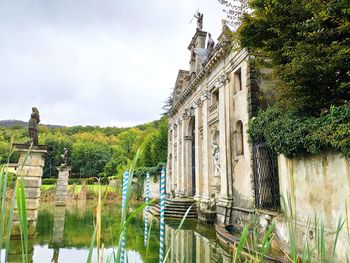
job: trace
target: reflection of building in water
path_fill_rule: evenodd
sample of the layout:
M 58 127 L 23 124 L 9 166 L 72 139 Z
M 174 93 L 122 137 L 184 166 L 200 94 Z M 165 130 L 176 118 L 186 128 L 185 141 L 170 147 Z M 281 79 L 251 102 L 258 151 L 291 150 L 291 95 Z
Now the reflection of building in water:
M 9 249 L 8 259 L 7 263 L 22 263 L 22 251 L 21 242 L 20 238 L 18 239 L 11 238 Z M 34 246 L 34 240 L 35 239 L 32 238 L 28 239 L 28 262 L 31 263 L 33 262 Z
M 59 253 L 59 249 L 62 245 L 64 236 L 64 231 L 65 219 L 66 207 L 64 206 L 57 206 L 56 204 L 54 212 L 54 217 L 53 230 L 52 239 L 50 244 L 49 247 L 54 249 L 54 253 L 51 262 L 58 262 Z
M 208 233 L 202 233 L 198 227 L 195 226 L 196 230 L 186 229 L 186 225 L 176 236 L 177 225 L 176 227 L 166 224 L 165 229 L 165 236 L 166 234 L 165 242 L 166 252 L 169 247 L 172 243 L 172 248 L 167 258 L 167 262 L 177 262 L 200 263 L 222 262 L 227 263 L 232 262 L 232 259 L 229 253 L 222 249 L 215 239 L 211 238 L 206 235 Z

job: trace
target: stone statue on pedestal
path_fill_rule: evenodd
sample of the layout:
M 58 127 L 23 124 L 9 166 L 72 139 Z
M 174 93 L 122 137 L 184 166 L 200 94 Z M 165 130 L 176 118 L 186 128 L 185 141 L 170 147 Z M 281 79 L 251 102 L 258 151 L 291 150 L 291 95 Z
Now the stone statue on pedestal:
M 63 154 L 61 154 L 62 161 L 61 166 L 67 166 L 68 156 L 68 152 L 67 148 L 64 148 L 63 150 Z
M 38 145 L 38 125 L 40 121 L 40 117 L 38 109 L 35 107 L 33 107 L 32 110 L 31 117 L 28 124 L 28 129 L 31 140 L 30 142 L 34 144 L 32 145 Z
M 212 147 L 212 152 L 214 164 L 214 175 L 218 176 L 219 174 L 220 176 L 220 148 L 217 142 L 213 142 Z

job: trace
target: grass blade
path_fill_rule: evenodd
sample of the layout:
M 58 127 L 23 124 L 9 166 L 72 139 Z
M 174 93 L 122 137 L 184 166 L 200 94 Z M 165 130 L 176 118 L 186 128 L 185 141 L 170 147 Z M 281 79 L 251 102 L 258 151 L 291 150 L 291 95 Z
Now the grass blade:
M 91 263 L 92 255 L 93 250 L 95 242 L 97 230 L 97 226 L 96 226 L 91 240 L 90 245 L 88 256 L 86 263 L 87 261 L 87 263 Z
M 243 248 L 247 238 L 248 232 L 248 225 L 245 225 L 242 232 L 239 243 L 235 251 L 235 255 L 234 262 L 237 261 L 242 252 Z
M 8 258 L 9 248 L 11 233 L 12 226 L 14 213 L 15 201 L 16 200 L 15 196 L 13 196 L 11 205 L 9 213 L 9 217 L 8 220 L 6 233 L 5 248 L 5 262 L 8 262 Z

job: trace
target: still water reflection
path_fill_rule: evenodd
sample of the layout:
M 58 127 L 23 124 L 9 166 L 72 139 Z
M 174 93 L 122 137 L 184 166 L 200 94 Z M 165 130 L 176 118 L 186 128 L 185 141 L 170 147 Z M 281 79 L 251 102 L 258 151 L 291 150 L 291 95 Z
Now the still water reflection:
M 88 254 L 88 250 L 94 230 L 94 203 L 80 203 L 76 202 L 65 207 L 54 207 L 54 204 L 41 204 L 38 220 L 36 227 L 36 237 L 29 242 L 30 258 L 34 263 L 43 263 L 52 262 L 67 263 L 65 262 L 76 263 L 85 262 Z M 172 243 L 172 249 L 168 257 L 167 262 L 194 262 L 198 263 L 221 262 L 231 262 L 231 257 L 229 253 L 219 246 L 215 238 L 215 231 L 213 227 L 201 224 L 197 222 L 186 223 L 176 238 L 175 231 L 177 227 L 177 222 L 166 222 L 165 227 L 165 252 Z M 149 215 L 148 222 L 149 239 L 146 247 L 144 243 L 144 218 L 140 215 L 136 218 L 134 218 L 125 235 L 126 245 L 126 252 L 127 262 L 159 262 L 159 221 Z M 113 248 L 117 247 L 117 242 L 120 213 L 120 207 L 114 204 L 104 206 L 102 210 L 102 232 L 101 239 L 105 246 L 104 255 L 104 259 L 116 252 Z M 10 262 L 21 262 L 20 249 L 20 240 L 11 240 Z M 96 262 L 96 254 L 94 254 L 93 261 Z M 135 204 L 131 209 L 139 205 Z

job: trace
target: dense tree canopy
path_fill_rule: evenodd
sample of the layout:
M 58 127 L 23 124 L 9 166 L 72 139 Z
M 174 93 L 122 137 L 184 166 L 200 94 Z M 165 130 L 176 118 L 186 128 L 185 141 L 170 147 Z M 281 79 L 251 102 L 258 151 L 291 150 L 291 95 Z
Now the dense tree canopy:
M 56 177 L 58 173 L 57 168 L 61 163 L 61 156 L 64 148 L 68 148 L 68 164 L 72 166 L 71 176 L 85 178 L 90 177 L 113 176 L 121 176 L 136 152 L 138 148 L 144 149 L 139 161 L 139 166 L 146 167 L 154 167 L 161 163 L 166 162 L 167 154 L 167 119 L 164 117 L 160 120 L 129 128 L 113 128 L 111 127 L 103 128 L 92 126 L 80 126 L 57 128 L 49 128 L 45 126 L 39 126 L 39 143 L 51 145 L 53 150 L 48 153 L 46 157 L 43 177 Z M 23 143 L 28 141 L 27 128 L 16 125 L 17 126 L 0 127 L 0 163 L 6 163 L 10 149 L 10 141 L 13 136 L 14 142 Z M 13 154 L 10 159 L 10 162 L 16 162 L 19 155 Z
M 280 102 L 289 106 L 297 107 L 299 111 L 308 114 L 317 115 L 324 110 L 328 110 L 331 105 L 340 105 L 350 101 L 350 2 L 345 0 L 251 0 L 250 5 L 253 11 L 242 18 L 242 24 L 238 30 L 238 36 L 241 46 L 248 49 L 251 53 L 264 60 L 282 82 L 277 87 Z

